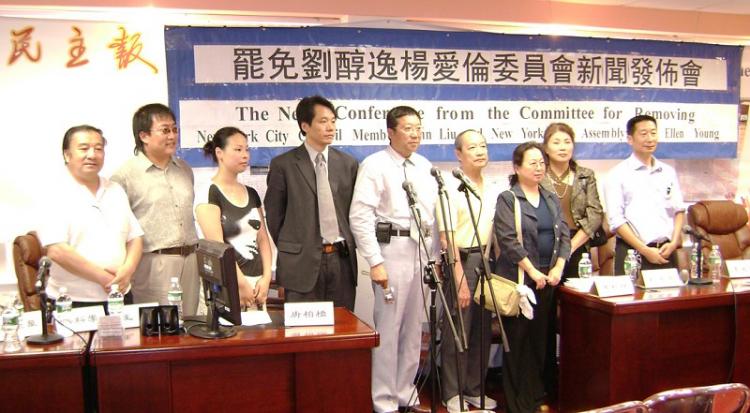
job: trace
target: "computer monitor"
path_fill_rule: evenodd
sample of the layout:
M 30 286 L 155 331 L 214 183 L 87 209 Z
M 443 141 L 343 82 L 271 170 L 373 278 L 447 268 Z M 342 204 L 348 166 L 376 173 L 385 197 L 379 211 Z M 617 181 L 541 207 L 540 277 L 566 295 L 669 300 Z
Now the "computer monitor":
M 205 323 L 193 325 L 188 329 L 188 333 L 194 336 L 204 338 L 223 338 L 230 337 L 236 334 L 236 330 L 232 327 L 220 326 L 218 320 L 220 316 L 236 325 L 241 325 L 241 310 L 236 269 L 235 253 L 232 246 L 224 243 L 205 239 L 200 239 L 196 253 L 198 270 L 204 293 L 206 305 L 208 310 Z

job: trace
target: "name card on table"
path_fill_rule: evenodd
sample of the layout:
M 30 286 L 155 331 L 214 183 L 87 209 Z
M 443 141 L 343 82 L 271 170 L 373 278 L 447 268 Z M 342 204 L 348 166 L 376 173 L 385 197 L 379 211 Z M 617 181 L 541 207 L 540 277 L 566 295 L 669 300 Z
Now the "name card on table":
M 607 297 L 631 295 L 634 293 L 634 289 L 633 284 L 629 276 L 598 276 L 593 278 L 594 288 L 592 292 L 600 297 Z
M 728 273 L 725 277 L 732 278 L 745 278 L 750 277 L 750 260 L 728 260 L 725 261 Z
M 568 287 L 577 291 L 587 293 L 591 292 L 593 284 L 593 278 L 570 278 L 565 281 L 564 286 Z
M 73 308 L 69 312 L 59 313 L 55 312 L 54 314 L 56 319 L 56 327 L 57 331 L 71 329 L 76 332 L 84 332 L 97 330 L 97 320 L 105 315 L 104 308 L 103 306 L 94 306 L 90 307 Z
M 641 276 L 639 280 L 639 286 L 647 289 L 681 287 L 685 284 L 680 277 L 676 268 L 665 268 L 667 269 L 645 270 L 641 270 Z
M 334 325 L 334 313 L 333 302 L 329 301 L 323 302 L 308 302 L 284 303 L 284 318 L 286 327 L 325 325 Z
M 18 331 L 19 339 L 22 340 L 29 336 L 42 334 L 42 328 L 41 311 L 31 311 L 29 312 L 24 312 L 19 318 L 19 327 Z M 57 333 L 64 337 L 69 337 L 73 335 L 72 331 L 59 327 Z

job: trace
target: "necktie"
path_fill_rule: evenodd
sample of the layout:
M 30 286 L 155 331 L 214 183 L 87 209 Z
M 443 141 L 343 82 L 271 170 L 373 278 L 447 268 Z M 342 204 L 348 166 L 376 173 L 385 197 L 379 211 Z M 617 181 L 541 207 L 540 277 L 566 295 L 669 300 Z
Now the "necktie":
M 332 193 L 330 186 L 326 165 L 326 161 L 322 153 L 319 153 L 316 158 L 316 165 L 315 169 L 316 175 L 317 197 L 319 217 L 319 222 L 321 235 L 324 240 L 329 243 L 335 242 L 339 236 L 339 230 L 335 208 Z

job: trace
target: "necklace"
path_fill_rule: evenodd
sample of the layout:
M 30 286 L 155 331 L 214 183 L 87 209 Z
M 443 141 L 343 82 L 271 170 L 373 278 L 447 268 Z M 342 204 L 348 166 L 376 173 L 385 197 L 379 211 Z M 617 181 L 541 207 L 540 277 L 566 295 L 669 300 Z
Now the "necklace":
M 553 188 L 556 195 L 561 200 L 566 194 L 570 186 L 566 183 L 568 176 L 570 173 L 570 168 L 568 168 L 558 177 L 550 167 L 549 172 L 550 176 L 553 182 Z M 562 194 L 558 191 L 562 190 Z

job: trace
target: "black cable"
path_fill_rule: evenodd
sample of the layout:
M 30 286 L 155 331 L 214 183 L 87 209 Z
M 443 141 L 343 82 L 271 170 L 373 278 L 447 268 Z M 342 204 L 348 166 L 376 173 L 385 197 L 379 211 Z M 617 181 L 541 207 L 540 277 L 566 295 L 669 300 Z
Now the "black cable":
M 55 313 L 51 313 L 51 320 L 68 330 L 70 331 L 81 339 L 85 345 L 86 349 L 87 347 L 88 349 L 89 343 L 87 340 L 83 338 L 83 336 L 70 327 L 64 323 L 53 314 Z

